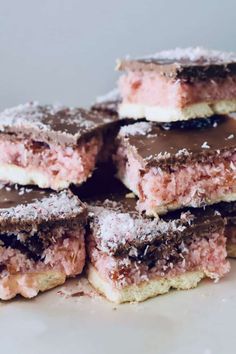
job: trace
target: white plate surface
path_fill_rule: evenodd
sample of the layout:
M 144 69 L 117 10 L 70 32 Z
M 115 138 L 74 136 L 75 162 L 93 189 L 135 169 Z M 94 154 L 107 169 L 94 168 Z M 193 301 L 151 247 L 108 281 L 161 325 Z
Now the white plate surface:
M 59 289 L 46 293 L 31 301 L 18 300 L 0 304 L 0 354 L 46 354 L 50 353 L 65 354 L 153 354 L 236 354 L 236 261 L 232 261 L 232 270 L 229 276 L 216 284 L 209 281 L 203 281 L 197 289 L 186 291 L 175 291 L 140 304 L 122 305 L 116 306 L 99 297 L 91 298 L 87 296 L 65 298 L 57 293 Z M 64 289 L 74 288 L 70 282 Z

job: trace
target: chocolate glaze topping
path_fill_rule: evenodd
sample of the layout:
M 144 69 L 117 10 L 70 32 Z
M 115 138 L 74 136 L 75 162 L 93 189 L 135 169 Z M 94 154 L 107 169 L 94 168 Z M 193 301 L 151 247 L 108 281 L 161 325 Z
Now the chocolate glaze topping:
M 154 218 L 150 218 L 140 214 L 136 209 L 136 199 L 131 197 L 128 190 L 119 186 L 119 192 L 111 193 L 87 199 L 90 219 L 90 231 L 91 237 L 99 250 L 108 254 L 115 256 L 128 256 L 134 260 L 139 260 L 144 261 L 150 264 L 156 260 L 166 255 L 170 256 L 172 252 L 175 260 L 179 260 L 179 253 L 181 253 L 181 245 L 183 240 L 187 245 L 193 238 L 200 237 L 209 237 L 212 232 L 222 230 L 224 226 L 224 222 L 219 213 L 212 209 L 202 212 L 202 209 L 194 209 L 190 211 L 177 211 L 167 215 L 160 219 Z M 114 182 L 114 188 L 117 188 L 117 181 Z M 109 184 L 113 184 L 112 179 Z M 180 250 L 178 254 L 176 248 Z
M 7 134 L 15 134 L 20 138 L 27 138 L 48 143 L 55 143 L 63 145 L 75 145 L 82 139 L 103 131 L 114 124 L 117 125 L 118 121 L 116 115 L 107 114 L 106 112 L 88 111 L 84 109 L 78 108 L 59 107 L 50 105 L 42 106 L 35 102 L 31 102 L 13 108 L 7 109 L 0 114 L 0 132 Z
M 118 61 L 117 70 L 134 71 L 154 71 L 160 74 L 160 75 L 175 79 L 178 79 L 186 81 L 191 81 L 192 79 L 205 80 L 215 78 L 223 78 L 227 76 L 236 74 L 236 55 L 233 53 L 226 53 L 217 51 L 207 50 L 206 49 L 197 47 L 198 48 L 188 48 L 184 49 L 176 48 L 175 50 L 165 51 L 141 58 L 133 59 L 125 59 Z
M 205 123 L 201 126 L 198 121 L 196 127 L 194 122 L 185 125 L 181 123 L 179 125 L 175 123 L 174 128 L 169 125 L 159 125 L 149 122 L 142 122 L 120 128 L 119 139 L 120 143 L 132 152 L 135 156 L 143 165 L 143 167 L 148 167 L 153 166 L 167 169 L 172 166 L 185 163 L 189 161 L 211 161 L 208 159 L 218 157 L 225 152 L 230 152 L 232 153 L 236 151 L 236 118 L 228 116 L 222 117 L 216 116 L 208 120 L 208 124 Z
M 0 233 L 6 233 L 11 234 L 26 231 L 27 233 L 34 232 L 46 226 L 47 228 L 63 225 L 70 225 L 74 223 L 86 223 L 87 210 L 84 204 L 75 196 L 69 191 L 63 191 L 57 194 L 49 190 L 41 190 L 35 187 L 20 187 L 16 185 L 3 187 L 0 190 Z

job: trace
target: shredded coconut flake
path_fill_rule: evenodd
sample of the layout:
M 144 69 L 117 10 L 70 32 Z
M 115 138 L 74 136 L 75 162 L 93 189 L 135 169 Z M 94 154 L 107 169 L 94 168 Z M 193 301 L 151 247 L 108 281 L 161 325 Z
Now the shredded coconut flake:
M 152 129 L 152 124 L 148 122 L 137 122 L 139 123 L 131 124 L 132 125 L 123 126 L 120 130 L 119 135 L 122 136 L 126 136 L 133 135 L 131 136 L 138 135 L 145 135 L 149 133 Z
M 230 134 L 226 139 L 226 140 L 230 140 L 234 138 L 234 134 Z
M 104 203 L 105 207 L 96 206 L 92 207 L 94 222 L 94 226 L 97 230 L 96 235 L 100 240 L 100 246 L 101 250 L 107 253 L 112 253 L 118 249 L 122 245 L 129 244 L 131 248 L 130 247 L 131 254 L 135 254 L 136 250 L 135 246 L 132 246 L 132 241 L 151 242 L 160 236 L 170 232 L 182 232 L 186 229 L 186 225 L 183 223 L 188 223 L 193 220 L 194 216 L 187 214 L 180 219 L 166 221 L 156 218 L 152 219 L 143 217 L 138 214 L 135 214 L 131 212 L 123 212 L 119 210 L 119 203 L 115 203 L 112 208 L 113 202 L 111 201 L 105 201 Z
M 200 146 L 205 149 L 209 149 L 210 147 L 206 141 Z
M 65 107 L 61 105 L 46 105 L 42 106 L 37 103 L 39 102 L 30 102 L 8 109 L 7 109 L 0 113 L 0 131 L 3 131 L 10 127 L 11 128 L 13 127 L 19 129 L 31 128 L 41 131 L 46 131 L 54 130 L 59 132 L 64 135 L 68 135 L 71 130 L 71 127 L 75 126 L 75 133 L 72 132 L 73 135 L 76 134 L 76 129 L 78 129 L 78 134 L 82 131 L 90 130 L 97 127 L 101 124 L 101 119 L 96 119 L 97 115 L 91 117 L 92 113 L 82 109 L 69 107 Z M 108 117 L 105 122 L 105 118 L 102 117 L 102 123 L 106 123 L 110 122 L 114 119 Z M 58 119 L 59 125 L 56 124 Z
M 155 158 L 158 160 L 162 160 L 170 158 L 171 154 L 165 151 L 166 152 L 161 152 L 156 155 Z
M 39 103 L 35 101 L 33 102 L 29 102 L 25 104 L 18 105 L 18 106 L 6 109 L 1 113 L 0 114 L 0 130 L 4 130 L 3 126 L 9 126 L 16 125 L 20 126 L 24 124 L 25 125 L 31 125 L 32 123 L 37 124 L 38 128 L 43 130 L 47 130 L 47 126 L 41 123 L 41 119 L 42 120 L 44 115 L 42 111 L 40 109 Z
M 15 207 L 12 207 L 4 209 L 0 209 L 0 221 L 2 221 L 10 218 L 14 220 L 19 220 L 23 218 L 28 221 L 32 220 L 42 220 L 47 221 L 52 218 L 65 218 L 72 214 L 80 214 L 85 208 L 77 197 L 64 191 L 57 194 L 51 194 L 42 198 L 42 199 L 31 202 L 27 204 L 20 204 Z M 19 195 L 23 195 L 25 191 L 22 187 L 19 191 Z M 9 186 L 9 192 L 11 189 Z
M 175 157 L 176 155 L 176 157 L 185 156 L 189 156 L 190 155 L 189 151 L 185 148 L 184 148 L 180 150 L 176 153 Z
M 158 59 L 162 60 L 166 59 L 179 61 L 185 59 L 183 60 L 188 60 L 193 62 L 197 61 L 216 62 L 227 63 L 232 62 L 236 62 L 236 53 L 230 52 L 226 52 L 215 50 L 211 50 L 198 46 L 199 47 L 178 48 L 172 49 L 174 50 L 169 50 L 158 52 L 154 54 L 143 57 L 140 59 L 154 59 L 158 60 Z
M 107 94 L 99 96 L 96 99 L 96 103 L 98 103 L 98 104 L 112 101 L 116 101 L 119 100 L 120 97 L 118 88 L 116 88 L 112 90 L 107 93 Z

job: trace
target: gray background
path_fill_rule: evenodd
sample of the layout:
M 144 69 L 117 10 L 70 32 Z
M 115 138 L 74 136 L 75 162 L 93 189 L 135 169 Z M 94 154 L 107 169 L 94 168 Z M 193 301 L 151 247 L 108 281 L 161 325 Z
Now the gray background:
M 235 50 L 236 26 L 236 0 L 226 0 L 222 1 L 214 0 L 144 0 L 121 0 L 117 1 L 107 0 L 61 0 L 0 0 L 0 109 L 34 99 L 43 103 L 56 102 L 74 105 L 87 105 L 92 102 L 97 95 L 102 94 L 113 87 L 118 75 L 114 71 L 114 64 L 117 57 L 127 55 L 148 54 L 161 49 L 166 49 L 179 46 L 201 45 L 216 49 Z

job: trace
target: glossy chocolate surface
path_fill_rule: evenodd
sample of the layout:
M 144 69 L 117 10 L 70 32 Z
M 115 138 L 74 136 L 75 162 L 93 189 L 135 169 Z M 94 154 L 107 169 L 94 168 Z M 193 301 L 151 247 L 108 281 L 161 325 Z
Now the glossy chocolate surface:
M 63 191 L 58 193 L 48 190 L 41 190 L 35 187 L 22 187 L 15 185 L 10 186 L 1 186 L 0 193 L 0 232 L 17 232 L 33 230 L 46 225 L 50 228 L 57 225 L 69 225 L 74 222 L 78 223 L 80 222 L 85 223 L 87 216 L 87 210 L 84 204 L 75 196 L 69 191 Z
M 173 50 L 161 52 L 141 58 L 127 59 L 123 59 L 118 62 L 117 70 L 134 71 L 153 71 L 163 76 L 174 79 L 178 79 L 186 81 L 200 80 L 204 80 L 216 78 L 224 78 L 230 75 L 236 75 L 236 57 L 234 53 L 227 53 L 211 50 L 206 50 L 205 48 L 186 48 L 185 49 L 177 48 Z
M 105 112 L 91 111 L 79 108 L 58 107 L 50 105 L 41 106 L 38 103 L 32 102 L 12 108 L 6 110 L 0 113 L 0 131 L 4 134 L 14 134 L 19 138 L 27 138 L 48 143 L 67 145 L 72 145 L 76 144 L 82 139 L 92 136 L 97 133 L 102 132 L 114 124 L 117 125 L 118 121 L 116 115 L 106 114 Z
M 211 157 L 218 157 L 225 152 L 236 152 L 236 118 L 228 116 L 221 117 L 216 116 L 204 122 L 201 127 L 201 122 L 194 121 L 184 124 L 182 123 L 170 125 L 158 125 L 154 123 L 146 123 L 146 130 L 142 134 L 142 129 L 138 129 L 136 134 L 134 128 L 124 127 L 119 135 L 120 143 L 125 146 L 142 162 L 144 166 L 159 166 L 164 168 L 175 164 L 179 164 L 191 161 L 199 161 L 206 160 Z M 136 123 L 136 127 L 141 127 L 141 123 Z
M 191 242 L 192 237 L 208 237 L 213 232 L 223 228 L 224 222 L 220 214 L 213 209 L 209 208 L 206 211 L 202 209 L 181 210 L 170 213 L 159 219 L 148 217 L 139 213 L 136 208 L 137 199 L 118 181 L 111 177 L 106 180 L 106 188 L 99 190 L 96 187 L 104 172 L 97 172 L 91 179 L 87 185 L 77 191 L 78 195 L 83 196 L 83 200 L 87 202 L 90 218 L 90 228 L 92 237 L 95 241 L 97 248 L 106 253 L 117 256 L 129 254 L 134 247 L 137 250 L 136 255 L 132 255 L 133 259 L 152 261 L 154 256 L 160 256 L 160 253 L 166 252 L 169 254 L 173 245 L 180 244 L 184 240 Z M 123 227 L 127 230 L 123 232 Z

